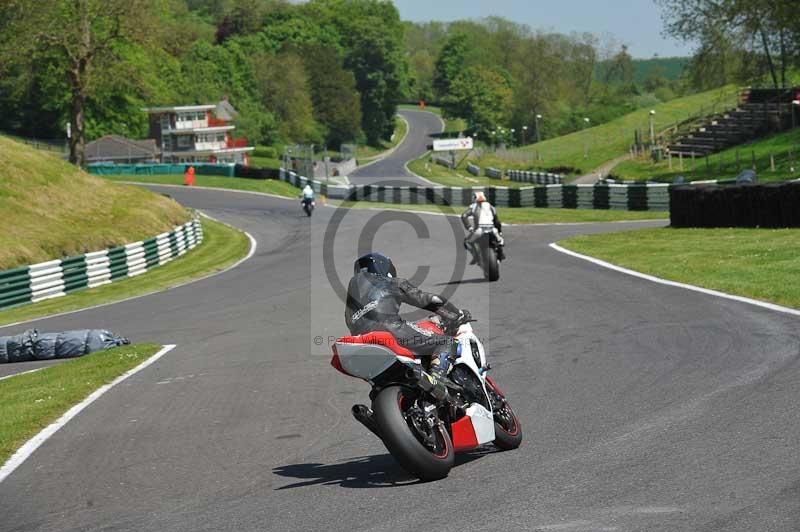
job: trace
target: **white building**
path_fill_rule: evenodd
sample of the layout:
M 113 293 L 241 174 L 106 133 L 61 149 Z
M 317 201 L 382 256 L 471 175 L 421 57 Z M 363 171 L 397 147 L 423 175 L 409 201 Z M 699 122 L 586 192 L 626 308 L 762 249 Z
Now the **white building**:
M 249 164 L 248 154 L 255 148 L 247 146 L 247 140 L 233 138 L 232 131 L 236 128 L 230 123 L 232 107 L 225 99 L 219 104 L 143 108 L 150 116 L 150 137 L 156 139 L 156 145 L 160 148 L 163 162 L 168 163 L 207 162 Z

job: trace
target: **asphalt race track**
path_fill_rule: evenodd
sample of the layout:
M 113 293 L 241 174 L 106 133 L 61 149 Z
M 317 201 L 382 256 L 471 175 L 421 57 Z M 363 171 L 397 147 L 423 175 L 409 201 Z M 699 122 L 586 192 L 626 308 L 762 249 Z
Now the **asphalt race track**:
M 254 257 L 221 275 L 160 294 L 0 330 L 5 335 L 34 326 L 44 331 L 101 326 L 128 336 L 135 342 L 177 343 L 177 348 L 104 395 L 47 441 L 0 486 L 0 531 L 72 531 L 453 530 L 628 531 L 797 530 L 800 519 L 800 478 L 798 404 L 800 333 L 794 317 L 620 274 L 554 251 L 547 244 L 572 235 L 659 224 L 655 222 L 508 227 L 506 237 L 509 257 L 496 284 L 483 283 L 478 268 L 467 266 L 449 217 L 321 207 L 306 219 L 297 201 L 231 192 L 154 187 L 186 204 L 249 231 L 259 243 Z M 367 385 L 339 374 L 329 365 L 327 337 L 345 334 L 342 303 L 331 286 L 346 282 L 354 254 L 372 243 L 396 259 L 400 272 L 422 282 L 424 288 L 446 292 L 480 319 L 475 328 L 487 341 L 495 379 L 508 394 L 523 425 L 526 440 L 516 452 L 498 453 L 491 448 L 461 456 L 447 480 L 420 485 L 402 472 L 379 441 L 349 416 L 350 404 L 366 400 Z
M 409 110 L 399 110 L 398 114 L 404 118 L 409 125 L 408 133 L 405 139 L 390 156 L 368 165 L 363 166 L 348 176 L 351 183 L 356 184 L 371 184 L 376 183 L 406 185 L 430 185 L 430 182 L 419 177 L 407 170 L 405 163 L 417 158 L 426 152 L 433 139 L 428 135 L 441 132 L 444 125 L 438 115 L 428 112 Z

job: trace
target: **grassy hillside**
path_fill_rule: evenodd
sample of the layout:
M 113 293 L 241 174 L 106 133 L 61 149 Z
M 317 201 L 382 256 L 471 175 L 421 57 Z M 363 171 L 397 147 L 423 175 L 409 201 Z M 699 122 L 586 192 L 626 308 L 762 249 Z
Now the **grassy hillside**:
M 501 168 L 548 168 L 566 166 L 579 169 L 581 173 L 588 173 L 599 167 L 604 163 L 627 153 L 634 139 L 634 131 L 639 128 L 644 135 L 648 135 L 650 109 L 644 108 L 609 122 L 577 132 L 520 148 L 512 151 L 531 154 L 535 152 L 541 155 L 543 160 L 526 163 L 509 161 L 490 153 L 486 154 L 476 162 L 482 167 L 491 166 Z M 715 104 L 717 109 L 731 107 L 736 91 L 735 87 L 730 86 L 677 99 L 652 107 L 657 112 L 654 116 L 654 127 L 657 132 L 665 129 L 671 125 L 701 111 L 708 113 Z
M 0 270 L 103 249 L 112 246 L 136 241 L 153 236 L 189 219 L 191 215 L 173 200 L 136 187 L 120 185 L 88 175 L 54 156 L 0 136 L 0 258 Z
M 682 170 L 679 160 L 673 158 L 671 170 L 668 160 L 656 164 L 646 158 L 623 162 L 612 171 L 613 175 L 622 179 L 671 181 L 678 176 L 683 176 L 688 180 L 727 179 L 735 178 L 744 169 L 755 169 L 759 181 L 774 181 L 800 178 L 800 127 L 790 131 L 728 149 L 705 158 L 699 158 L 694 161 L 688 158 L 684 159 Z

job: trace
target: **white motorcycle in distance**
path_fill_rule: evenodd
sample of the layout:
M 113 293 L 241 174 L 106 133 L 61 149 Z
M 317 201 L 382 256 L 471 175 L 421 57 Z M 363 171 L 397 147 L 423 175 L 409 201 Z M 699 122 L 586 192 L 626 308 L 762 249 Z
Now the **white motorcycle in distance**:
M 479 227 L 476 231 L 476 240 L 472 243 L 478 266 L 480 266 L 484 274 L 484 278 L 488 281 L 493 282 L 499 280 L 499 275 L 500 261 L 498 257 L 500 253 L 499 245 L 500 244 L 497 232 L 493 227 Z
M 453 334 L 458 341 L 457 357 L 448 374 L 447 397 L 440 400 L 431 395 L 436 381 L 426 370 L 421 360 L 403 346 L 388 332 L 377 332 L 340 338 L 333 346 L 332 366 L 346 375 L 363 379 L 371 385 L 372 421 L 366 422 L 366 407 L 353 406 L 353 414 L 382 440 L 391 454 L 408 473 L 422 480 L 436 480 L 446 477 L 453 466 L 455 453 L 474 449 L 481 445 L 491 443 L 503 450 L 516 449 L 522 442 L 521 427 L 504 394 L 487 374 L 490 369 L 483 346 L 473 331 L 469 317 L 445 326 L 437 316 L 415 323 L 419 327 L 441 334 Z
M 311 217 L 315 206 L 315 200 L 308 198 L 303 198 L 301 203 L 304 210 L 308 217 Z

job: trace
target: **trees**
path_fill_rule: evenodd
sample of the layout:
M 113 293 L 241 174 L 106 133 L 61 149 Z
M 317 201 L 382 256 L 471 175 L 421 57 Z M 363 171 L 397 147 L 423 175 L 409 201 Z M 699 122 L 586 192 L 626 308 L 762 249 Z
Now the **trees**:
M 341 59 L 332 48 L 320 46 L 310 46 L 303 49 L 302 53 L 310 83 L 311 96 L 315 119 L 323 126 L 326 143 L 330 146 L 338 149 L 343 142 L 351 142 L 356 139 L 360 131 L 362 116 L 359 96 L 353 74 L 343 68 Z
M 451 85 L 456 78 L 465 66 L 466 57 L 469 46 L 469 37 L 464 33 L 457 32 L 448 37 L 437 58 L 435 63 L 433 79 L 433 87 L 440 98 L 447 96 L 449 94 Z
M 450 92 L 442 101 L 448 114 L 466 119 L 472 130 L 477 134 L 485 135 L 498 125 L 505 124 L 508 119 L 512 101 L 512 92 L 507 80 L 495 70 L 482 66 L 474 66 L 466 69 L 456 76 L 450 85 Z
M 2 55 L 7 58 L 12 54 L 16 60 L 37 60 L 44 57 L 54 59 L 56 67 L 66 79 L 69 93 L 70 161 L 81 166 L 85 166 L 85 116 L 86 102 L 92 90 L 97 69 L 113 68 L 117 60 L 115 49 L 120 43 L 144 41 L 147 37 L 148 22 L 158 10 L 157 0 L 10 0 L 5 5 L 6 25 L 3 29 Z
M 795 0 L 658 0 L 666 26 L 665 32 L 680 39 L 698 41 L 700 45 L 693 64 L 694 68 L 702 68 L 707 71 L 715 66 L 718 72 L 730 66 L 725 64 L 726 58 L 741 56 L 746 52 L 755 52 L 763 67 L 755 76 L 768 75 L 775 87 L 786 86 L 786 72 L 792 65 L 799 66 L 800 31 Z M 740 74 L 752 75 L 745 70 L 747 63 L 740 63 Z
M 316 126 L 314 121 L 309 79 L 302 58 L 293 52 L 283 52 L 277 55 L 259 54 L 252 59 L 255 77 L 262 103 L 277 116 L 281 124 L 280 130 L 285 140 L 296 142 L 306 142 L 315 134 Z

